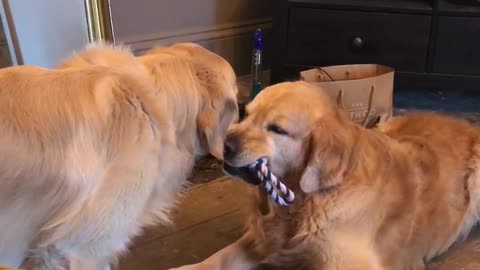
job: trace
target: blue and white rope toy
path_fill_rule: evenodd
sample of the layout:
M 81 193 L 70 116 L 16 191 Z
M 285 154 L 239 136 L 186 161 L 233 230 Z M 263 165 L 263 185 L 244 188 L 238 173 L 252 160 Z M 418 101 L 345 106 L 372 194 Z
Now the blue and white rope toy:
M 295 194 L 273 174 L 271 172 L 268 166 L 268 160 L 265 158 L 261 158 L 254 163 L 249 166 L 250 170 L 261 180 L 261 184 L 265 189 L 269 195 L 276 203 L 280 205 L 285 206 L 292 204 L 295 198 Z M 277 195 L 279 191 L 283 196 Z

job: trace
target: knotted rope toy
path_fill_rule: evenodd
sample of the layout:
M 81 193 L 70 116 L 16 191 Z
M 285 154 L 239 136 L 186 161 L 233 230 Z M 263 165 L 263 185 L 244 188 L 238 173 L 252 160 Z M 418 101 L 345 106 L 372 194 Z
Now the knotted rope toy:
M 267 158 L 260 158 L 255 162 L 250 165 L 249 164 L 249 168 L 254 175 L 256 175 L 261 182 L 261 184 L 267 192 L 272 199 L 279 205 L 286 206 L 292 204 L 295 198 L 294 193 L 273 174 L 271 172 L 268 166 L 268 162 Z M 283 196 L 277 195 L 279 191 Z

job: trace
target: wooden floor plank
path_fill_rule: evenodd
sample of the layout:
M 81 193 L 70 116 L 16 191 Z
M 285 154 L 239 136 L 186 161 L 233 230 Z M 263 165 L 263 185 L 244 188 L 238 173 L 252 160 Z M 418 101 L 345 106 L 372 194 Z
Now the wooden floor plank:
M 233 212 L 170 235 L 165 236 L 144 244 L 133 247 L 129 255 L 120 261 L 120 270 L 162 270 L 174 267 L 198 262 L 206 258 L 218 250 L 231 243 L 241 236 L 243 229 L 244 215 L 238 210 Z
M 248 202 L 247 189 L 251 188 L 239 180 L 228 177 L 223 177 L 219 179 L 205 184 L 192 186 L 179 201 L 179 206 L 172 211 L 172 219 L 175 225 L 169 226 L 158 226 L 146 229 L 145 233 L 134 242 L 139 243 L 144 243 L 166 235 L 171 234 L 205 221 L 231 212 L 235 210 L 242 209 Z

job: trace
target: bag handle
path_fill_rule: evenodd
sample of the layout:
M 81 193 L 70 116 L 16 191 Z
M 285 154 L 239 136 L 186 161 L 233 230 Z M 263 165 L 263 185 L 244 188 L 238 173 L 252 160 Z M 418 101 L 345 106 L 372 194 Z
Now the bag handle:
M 321 70 L 320 71 L 327 75 L 330 80 L 331 81 L 335 81 L 335 79 L 333 79 L 333 78 L 325 69 L 321 67 L 317 67 L 317 70 Z M 345 71 L 346 79 L 349 79 L 351 74 L 349 70 Z M 323 80 L 323 76 L 322 76 L 322 77 Z M 321 74 L 322 75 L 324 75 L 322 74 Z
M 331 75 L 324 69 L 321 67 L 316 68 L 326 74 L 331 81 L 335 81 Z
M 367 114 L 362 123 L 362 126 L 369 128 L 373 127 L 378 123 L 380 119 L 379 117 L 375 117 L 374 121 L 370 121 L 372 120 L 371 116 L 372 110 L 373 98 L 375 91 L 375 85 L 372 85 L 372 87 L 369 96 Z M 341 107 L 346 112 L 346 108 L 344 102 L 343 94 L 343 90 L 341 88 L 337 96 L 337 105 Z M 321 67 L 316 68 L 319 70 L 326 75 L 327 75 L 330 80 L 331 81 L 335 81 L 331 75 L 323 68 Z M 349 74 L 349 72 L 346 73 Z
M 343 91 L 344 90 L 340 89 L 337 96 L 336 101 L 337 105 L 341 107 L 345 112 L 346 110 L 346 108 L 344 102 L 343 95 Z
M 369 97 L 368 105 L 367 114 L 362 124 L 364 127 L 367 125 L 367 121 L 368 121 L 371 115 L 372 104 L 373 102 L 373 98 L 375 90 L 375 85 L 372 85 L 372 86 Z
M 362 126 L 369 128 L 374 126 L 379 119 L 377 118 L 374 124 L 370 123 L 372 111 L 373 98 L 375 91 L 375 85 L 372 85 L 372 87 L 369 96 L 367 111 L 367 114 L 362 123 Z M 337 96 L 336 100 L 337 104 L 342 110 L 346 111 L 346 107 L 344 103 L 344 97 L 343 99 L 344 94 L 342 89 L 340 89 Z

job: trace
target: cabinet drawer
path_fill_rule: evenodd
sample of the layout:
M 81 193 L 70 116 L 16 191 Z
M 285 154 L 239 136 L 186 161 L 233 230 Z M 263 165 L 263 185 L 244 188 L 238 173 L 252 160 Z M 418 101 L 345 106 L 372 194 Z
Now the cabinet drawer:
M 437 73 L 472 75 L 480 75 L 480 18 L 466 17 L 462 18 L 458 17 L 440 17 L 437 37 L 433 71 Z
M 409 15 L 372 12 L 338 11 L 309 8 L 294 8 L 290 10 L 288 37 L 287 62 L 303 65 L 328 65 L 362 63 L 373 63 L 391 66 L 400 71 L 408 71 L 425 72 L 430 31 L 431 17 L 426 15 Z

